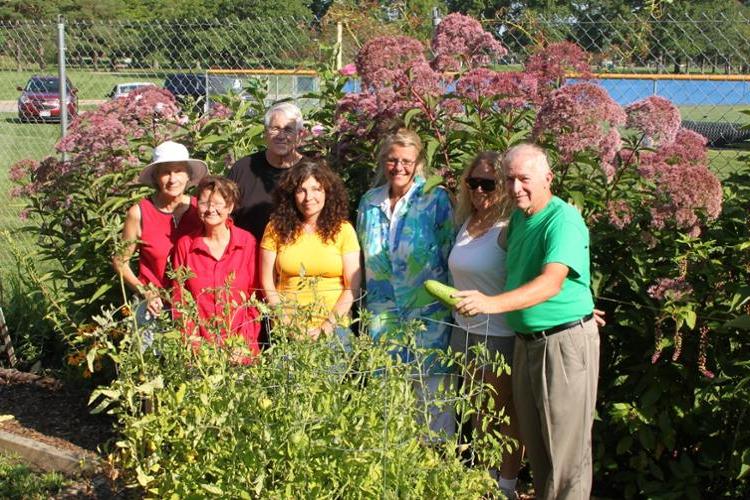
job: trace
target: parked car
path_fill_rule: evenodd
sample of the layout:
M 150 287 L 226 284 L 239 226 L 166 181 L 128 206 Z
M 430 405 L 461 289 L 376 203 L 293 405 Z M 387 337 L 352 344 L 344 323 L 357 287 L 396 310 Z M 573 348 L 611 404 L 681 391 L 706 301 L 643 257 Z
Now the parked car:
M 147 87 L 156 87 L 156 84 L 151 82 L 128 82 L 126 83 L 122 83 L 115 85 L 111 91 L 106 95 L 111 99 L 116 99 L 120 97 L 126 97 L 129 93 L 142 88 Z
M 21 94 L 18 100 L 18 117 L 22 122 L 33 121 L 56 121 L 60 120 L 61 109 L 59 88 L 60 84 L 59 78 L 55 76 L 32 76 L 23 88 L 17 87 Z M 66 78 L 66 95 L 64 99 L 70 117 L 76 116 L 78 109 L 78 89 Z
M 206 93 L 206 74 L 180 73 L 175 73 L 167 76 L 164 84 L 164 88 L 172 93 L 180 104 L 185 104 L 188 98 L 192 99 L 198 111 L 204 110 Z

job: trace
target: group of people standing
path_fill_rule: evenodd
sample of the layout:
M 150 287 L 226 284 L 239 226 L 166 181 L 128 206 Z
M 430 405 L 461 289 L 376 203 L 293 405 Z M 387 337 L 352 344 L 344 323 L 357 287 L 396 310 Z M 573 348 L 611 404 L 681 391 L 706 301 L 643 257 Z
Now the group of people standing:
M 281 312 L 277 321 L 286 322 L 296 307 L 311 307 L 298 335 L 306 338 L 335 337 L 347 346 L 351 311 L 364 279 L 365 305 L 371 315 L 367 332 L 377 341 L 412 319 L 424 322 L 415 339 L 419 347 L 462 350 L 471 358 L 473 345 L 484 343 L 491 354 L 501 353 L 512 366 L 512 376 L 497 376 L 471 359 L 465 377 L 478 377 L 494 387 L 495 408 L 505 407 L 510 420 L 500 431 L 519 440 L 527 449 L 538 498 L 587 498 L 591 487 L 591 436 L 598 369 L 598 335 L 590 289 L 588 232 L 578 211 L 551 193 L 552 174 L 544 150 L 527 143 L 502 153 L 480 153 L 463 172 L 455 211 L 449 193 L 441 186 L 427 186 L 424 175 L 425 154 L 418 134 L 402 128 L 383 139 L 377 158 L 382 183 L 366 193 L 359 202 L 356 230 L 348 220 L 348 198 L 342 181 L 323 160 L 304 158 L 297 149 L 304 128 L 301 111 L 289 102 L 272 107 L 265 116 L 265 149 L 236 162 L 225 178 L 207 175 L 206 164 L 190 158 L 185 147 L 169 141 L 155 148 L 154 161 L 141 172 L 140 182 L 155 187 L 155 193 L 129 209 L 122 236 L 128 247 L 112 261 L 126 283 L 145 297 L 136 314 L 141 323 L 192 297 L 197 307 L 200 324 L 182 323 L 192 341 L 224 342 L 230 336 L 242 336 L 251 356 L 239 354 L 238 362 L 250 363 L 269 331 L 247 299 L 256 291 Z M 425 402 L 452 376 L 436 361 L 424 362 L 419 398 Z M 429 279 L 456 284 L 460 303 L 452 310 L 426 293 L 422 285 Z M 523 447 L 505 457 L 499 474 L 499 487 L 513 498 Z M 428 404 L 431 429 L 451 435 L 457 430 L 453 413 Z M 175 270 L 188 269 L 187 279 L 174 283 L 167 277 L 168 261 Z M 412 362 L 414 354 L 405 348 L 393 354 Z M 130 268 L 129 259 L 138 250 L 138 274 Z M 195 199 L 185 194 L 186 188 L 197 184 Z

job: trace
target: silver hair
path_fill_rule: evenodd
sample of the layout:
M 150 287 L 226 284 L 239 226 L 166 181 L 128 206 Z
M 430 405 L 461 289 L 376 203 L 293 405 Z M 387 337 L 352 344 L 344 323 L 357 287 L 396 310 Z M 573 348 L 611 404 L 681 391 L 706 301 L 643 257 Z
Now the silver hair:
M 529 143 L 521 143 L 509 148 L 504 154 L 502 162 L 503 169 L 507 169 L 520 155 L 528 154 L 530 159 L 533 159 L 535 167 L 539 168 L 544 173 L 551 172 L 548 158 L 544 149 L 537 145 Z
M 298 106 L 290 102 L 282 102 L 272 106 L 272 107 L 268 109 L 264 116 L 264 124 L 266 128 L 268 128 L 272 119 L 275 114 L 280 113 L 284 114 L 285 117 L 289 119 L 294 120 L 297 132 L 303 129 L 304 123 L 302 113 Z

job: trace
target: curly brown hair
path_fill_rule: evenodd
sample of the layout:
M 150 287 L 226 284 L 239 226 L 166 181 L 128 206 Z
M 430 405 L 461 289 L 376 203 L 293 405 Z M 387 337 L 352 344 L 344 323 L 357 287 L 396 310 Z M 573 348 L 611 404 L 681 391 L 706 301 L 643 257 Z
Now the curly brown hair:
M 348 196 L 343 183 L 339 176 L 331 170 L 325 160 L 319 159 L 304 159 L 289 169 L 282 177 L 273 194 L 274 202 L 274 209 L 270 218 L 269 223 L 278 238 L 279 244 L 289 244 L 295 241 L 302 231 L 304 220 L 296 205 L 295 198 L 295 192 L 306 180 L 312 177 L 322 186 L 325 192 L 325 202 L 322 210 L 317 220 L 317 233 L 324 242 L 332 242 L 337 235 L 343 223 L 347 221 L 348 209 Z

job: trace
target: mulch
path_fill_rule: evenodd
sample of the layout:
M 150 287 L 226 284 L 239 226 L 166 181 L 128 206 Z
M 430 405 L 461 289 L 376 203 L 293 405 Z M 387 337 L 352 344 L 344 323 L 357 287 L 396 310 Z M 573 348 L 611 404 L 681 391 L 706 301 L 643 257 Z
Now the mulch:
M 112 417 L 104 415 L 92 415 L 87 405 L 89 391 L 82 387 L 63 383 L 53 378 L 12 370 L 0 368 L 0 418 L 0 430 L 22 436 L 57 448 L 82 454 L 102 456 L 102 447 L 115 437 Z M 74 478 L 71 485 L 55 497 L 59 499 L 100 499 L 121 498 L 113 489 L 102 470 L 93 474 Z
M 14 419 L 0 423 L 0 430 L 22 435 L 62 449 L 82 452 L 87 451 L 97 453 L 97 447 L 105 443 L 114 436 L 112 419 L 105 415 L 91 415 L 87 406 L 89 392 L 83 388 L 67 385 L 49 377 L 42 377 L 14 370 L 0 369 L 0 415 L 12 415 Z

